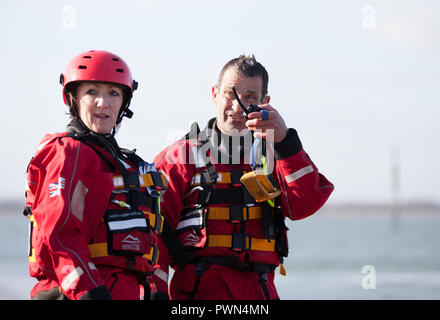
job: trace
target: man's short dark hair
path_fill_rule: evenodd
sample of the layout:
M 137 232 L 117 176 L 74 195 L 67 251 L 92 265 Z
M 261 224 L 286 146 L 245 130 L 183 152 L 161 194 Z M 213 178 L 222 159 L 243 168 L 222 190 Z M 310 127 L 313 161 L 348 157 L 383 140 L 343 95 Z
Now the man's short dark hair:
M 253 54 L 250 56 L 241 55 L 237 58 L 235 58 L 226 63 L 222 69 L 219 76 L 217 86 L 220 87 L 221 82 L 225 72 L 231 67 L 235 67 L 239 75 L 245 77 L 261 77 L 263 81 L 262 90 L 262 99 L 266 96 L 268 92 L 268 83 L 269 79 L 268 74 L 266 70 L 263 65 L 256 61 L 255 57 Z

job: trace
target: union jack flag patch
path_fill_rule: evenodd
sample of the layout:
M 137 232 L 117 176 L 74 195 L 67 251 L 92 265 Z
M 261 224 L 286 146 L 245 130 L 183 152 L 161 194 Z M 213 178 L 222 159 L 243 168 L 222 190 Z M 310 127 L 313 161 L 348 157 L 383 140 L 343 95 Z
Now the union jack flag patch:
M 59 196 L 60 194 L 61 189 L 64 189 L 65 185 L 65 180 L 63 177 L 59 177 L 58 182 L 49 184 L 49 188 L 50 196 L 51 197 Z

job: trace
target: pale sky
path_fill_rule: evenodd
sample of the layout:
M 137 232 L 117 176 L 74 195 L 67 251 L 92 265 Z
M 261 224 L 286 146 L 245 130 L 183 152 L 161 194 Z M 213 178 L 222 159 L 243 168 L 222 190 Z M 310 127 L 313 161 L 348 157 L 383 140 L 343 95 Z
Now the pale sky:
M 120 146 L 135 149 L 147 161 L 188 130 L 191 122 L 198 121 L 203 128 L 208 119 L 215 116 L 216 110 L 211 98 L 211 86 L 215 83 L 221 68 L 229 60 L 241 54 L 253 54 L 268 70 L 271 105 L 279 111 L 289 127 L 297 129 L 305 149 L 322 173 L 335 184 L 336 189 L 331 198 L 331 203 L 391 201 L 391 150 L 398 150 L 401 173 L 400 196 L 402 201 L 423 199 L 440 202 L 438 183 L 440 179 L 439 121 L 440 63 L 440 2 L 387 0 L 378 1 L 236 1 L 184 0 L 152 1 L 0 1 L 0 28 L 1 36 L 0 67 L 2 71 L 0 105 L 4 125 L 0 126 L 2 142 L 0 199 L 24 199 L 25 169 L 45 133 L 62 132 L 68 120 L 58 81 L 59 75 L 72 57 L 89 49 L 113 51 L 128 63 L 139 86 L 132 101 L 133 119 L 124 121 L 117 136 Z

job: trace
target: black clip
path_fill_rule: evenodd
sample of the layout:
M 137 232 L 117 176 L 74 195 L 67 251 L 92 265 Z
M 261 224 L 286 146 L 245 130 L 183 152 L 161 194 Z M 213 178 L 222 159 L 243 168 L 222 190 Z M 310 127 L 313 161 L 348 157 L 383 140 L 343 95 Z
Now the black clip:
M 140 185 L 138 173 L 126 171 L 128 172 L 123 173 L 124 187 L 128 190 L 136 189 L 140 188 Z
M 230 206 L 229 209 L 229 222 L 232 223 L 237 223 L 242 222 L 244 221 L 243 216 L 243 207 L 241 206 Z
M 150 173 L 153 181 L 155 191 L 156 190 L 162 190 L 166 189 L 164 184 L 162 180 L 162 175 L 158 172 L 152 171 L 148 173 Z
M 232 244 L 231 249 L 234 251 L 245 251 L 250 250 L 251 246 L 251 239 L 250 235 L 242 233 L 233 233 L 232 236 Z M 246 240 L 248 239 L 249 246 L 246 246 Z
M 250 104 L 249 108 L 248 108 L 243 104 L 238 95 L 236 91 L 235 86 L 233 86 L 232 89 L 236 99 L 240 106 L 242 108 L 246 115 L 246 118 L 248 118 L 248 115 L 253 112 L 258 112 L 262 110 L 263 109 L 259 108 L 256 104 Z
M 242 181 L 241 183 L 240 179 L 243 175 L 243 170 L 232 170 L 230 171 L 231 179 L 231 184 L 233 187 L 236 186 L 240 186 L 242 185 Z

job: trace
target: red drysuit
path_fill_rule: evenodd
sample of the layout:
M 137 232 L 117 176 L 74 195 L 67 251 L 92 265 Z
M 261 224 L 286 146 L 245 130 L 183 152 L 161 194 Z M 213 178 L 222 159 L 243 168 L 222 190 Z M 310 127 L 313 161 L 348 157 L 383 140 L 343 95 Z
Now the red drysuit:
M 146 276 L 154 271 L 153 266 L 158 254 L 158 237 L 154 230 L 154 221 L 161 221 L 155 213 L 158 201 L 153 199 L 145 189 L 145 185 L 152 187 L 151 183 L 132 188 L 128 192 L 120 167 L 113 157 L 100 146 L 69 137 L 65 133 L 45 135 L 28 168 L 28 185 L 26 201 L 27 212 L 31 222 L 31 246 L 29 254 L 29 267 L 30 275 L 38 280 L 31 293 L 31 298 L 42 299 L 77 299 L 84 298 L 101 299 L 110 298 L 109 293 L 113 299 L 140 299 L 140 284 L 145 284 Z M 120 163 L 140 182 L 149 175 L 140 175 L 136 164 L 130 160 L 121 156 Z M 143 199 L 134 201 L 133 198 Z
M 275 199 L 275 206 L 271 207 L 266 203 L 257 203 L 249 197 L 239 179 L 243 173 L 251 171 L 245 146 L 226 148 L 221 144 L 229 137 L 224 135 L 216 139 L 211 136 L 219 133 L 215 123 L 215 119 L 211 119 L 206 129 L 200 133 L 198 141 L 188 138 L 177 141 L 159 154 L 154 161 L 156 168 L 167 177 L 170 185 L 162 197 L 161 209 L 164 215 L 176 231 L 180 240 L 192 256 L 192 262 L 183 271 L 176 270 L 170 283 L 169 291 L 171 299 L 279 299 L 274 283 L 274 270 L 287 254 L 287 238 L 284 217 L 294 220 L 302 219 L 316 212 L 326 201 L 334 189 L 333 185 L 322 175 L 304 150 L 295 130 L 290 128 L 286 137 L 282 142 L 274 144 L 275 154 L 274 167 L 272 178 L 283 193 Z M 162 253 L 159 259 L 156 281 L 160 290 L 166 290 L 167 273 L 169 261 L 166 254 Z M 224 162 L 225 157 L 232 156 L 241 152 L 240 162 L 228 161 Z M 215 162 L 213 157 L 218 151 L 220 155 Z M 211 176 L 216 178 L 213 184 Z

